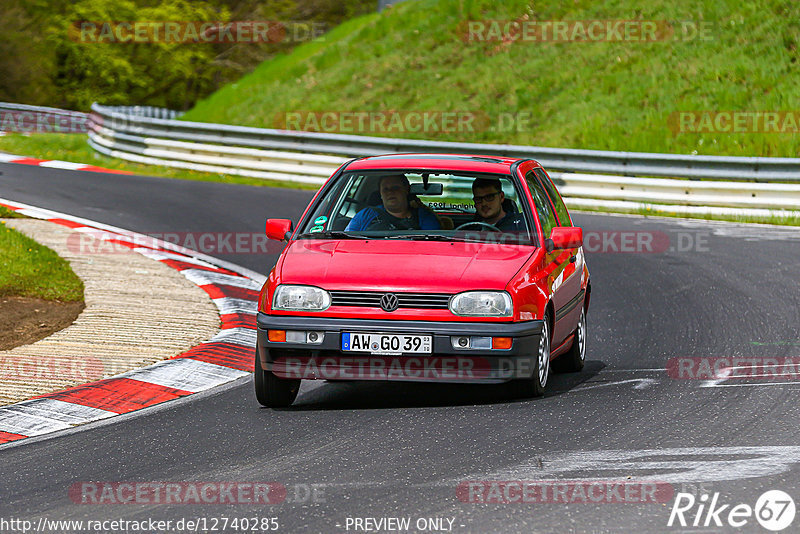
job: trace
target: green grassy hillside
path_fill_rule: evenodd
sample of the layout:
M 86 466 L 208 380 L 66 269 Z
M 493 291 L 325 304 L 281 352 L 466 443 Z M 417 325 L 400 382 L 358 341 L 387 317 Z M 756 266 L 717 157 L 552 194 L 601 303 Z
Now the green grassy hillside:
M 212 94 L 183 117 L 187 120 L 282 128 L 286 111 L 381 112 L 452 111 L 476 114 L 475 130 L 400 132 L 388 136 L 615 150 L 767 156 L 798 156 L 800 136 L 790 124 L 783 133 L 724 132 L 674 133 L 676 111 L 729 111 L 762 112 L 800 110 L 800 3 L 788 0 L 653 0 L 649 2 L 576 0 L 569 1 L 408 0 L 385 12 L 354 19 L 336 28 L 321 41 L 302 45 L 292 52 L 261 64 L 254 72 Z M 706 24 L 705 38 L 683 39 L 681 32 L 659 41 L 575 42 L 466 41 L 467 21 L 524 20 L 542 21 L 640 20 L 669 21 L 678 28 L 682 20 Z M 507 114 L 524 119 L 516 128 L 499 127 L 500 116 Z M 344 133 L 387 134 L 355 128 Z

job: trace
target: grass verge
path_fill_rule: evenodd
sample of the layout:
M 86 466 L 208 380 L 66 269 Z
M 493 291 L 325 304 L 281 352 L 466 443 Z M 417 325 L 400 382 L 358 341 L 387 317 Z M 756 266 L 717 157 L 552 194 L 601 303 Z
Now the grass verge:
M 0 206 L 0 218 L 26 218 L 25 216 L 20 214 L 13 210 L 11 210 L 3 206 Z
M 62 302 L 79 302 L 83 300 L 84 288 L 82 281 L 72 270 L 68 262 L 59 256 L 55 252 L 0 222 L 0 297 L 11 296 L 37 298 Z
M 349 20 L 317 41 L 300 45 L 291 52 L 264 62 L 257 69 L 202 100 L 180 119 L 262 127 L 279 127 L 300 113 L 299 129 L 384 136 L 555 147 L 687 154 L 797 157 L 800 152 L 797 103 L 800 54 L 800 3 L 783 0 L 608 0 L 537 1 L 521 0 L 408 0 L 382 12 Z M 663 21 L 671 30 L 657 40 L 621 39 L 525 40 L 503 34 L 504 21 L 633 21 Z M 336 113 L 371 112 L 425 112 L 470 112 L 489 120 L 474 122 L 474 128 L 392 125 L 385 132 L 335 120 Z M 779 128 L 751 122 L 734 128 L 721 124 L 705 125 L 701 116 L 717 122 L 715 111 L 756 112 L 786 112 Z M 680 112 L 698 112 L 685 128 L 679 122 Z M 332 126 L 326 126 L 323 117 L 333 114 Z
M 317 190 L 318 186 L 296 183 L 224 174 L 200 172 L 163 166 L 139 164 L 105 156 L 96 152 L 87 144 L 85 135 L 75 134 L 42 133 L 28 135 L 10 134 L 0 137 L 0 151 L 46 160 L 59 160 L 77 163 L 83 163 L 111 169 L 129 171 L 135 174 L 198 181 L 215 182 L 244 185 Z

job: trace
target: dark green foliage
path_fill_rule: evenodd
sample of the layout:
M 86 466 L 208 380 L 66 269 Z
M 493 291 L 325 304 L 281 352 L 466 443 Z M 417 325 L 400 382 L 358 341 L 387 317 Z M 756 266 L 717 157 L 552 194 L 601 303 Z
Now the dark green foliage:
M 376 2 L 360 0 L 273 0 L 268 2 L 251 0 L 198 1 L 178 0 L 80 0 L 73 3 L 60 0 L 3 0 L 0 4 L 0 17 L 4 27 L 3 38 L 0 42 L 0 100 L 86 111 L 93 102 L 162 106 L 177 109 L 187 109 L 222 85 L 236 79 L 276 53 L 296 46 L 297 42 L 289 39 L 281 42 L 245 43 L 86 42 L 80 39 L 79 22 L 132 21 L 182 21 L 205 22 L 254 21 L 300 21 L 304 23 L 318 22 L 322 27 L 329 28 L 348 18 L 374 9 Z

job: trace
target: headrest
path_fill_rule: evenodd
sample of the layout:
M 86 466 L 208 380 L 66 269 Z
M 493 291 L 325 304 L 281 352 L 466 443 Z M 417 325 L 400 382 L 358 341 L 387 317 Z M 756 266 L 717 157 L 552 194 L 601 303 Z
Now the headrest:
M 367 201 L 367 206 L 378 206 L 382 205 L 382 201 L 379 190 L 374 191 L 368 196 Z
M 515 214 L 519 212 L 519 211 L 515 202 L 509 198 L 505 198 L 502 204 L 503 210 L 508 214 Z

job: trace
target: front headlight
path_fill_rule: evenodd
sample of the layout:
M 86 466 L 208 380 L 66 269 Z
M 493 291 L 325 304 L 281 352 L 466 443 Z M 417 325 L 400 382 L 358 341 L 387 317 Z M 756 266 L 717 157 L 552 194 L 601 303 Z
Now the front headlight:
M 470 291 L 457 294 L 450 301 L 449 307 L 451 312 L 456 315 L 463 316 L 496 317 L 508 317 L 512 316 L 513 312 L 512 300 L 509 294 L 505 292 L 491 291 Z
M 273 297 L 273 303 L 272 308 L 276 310 L 299 311 L 325 311 L 331 304 L 331 297 L 328 292 L 318 287 L 297 285 L 280 285 L 276 290 Z

